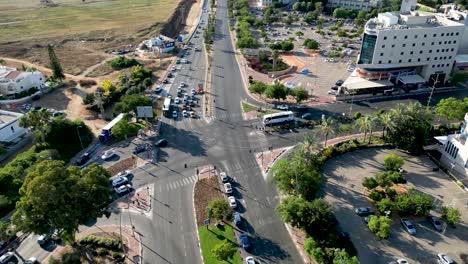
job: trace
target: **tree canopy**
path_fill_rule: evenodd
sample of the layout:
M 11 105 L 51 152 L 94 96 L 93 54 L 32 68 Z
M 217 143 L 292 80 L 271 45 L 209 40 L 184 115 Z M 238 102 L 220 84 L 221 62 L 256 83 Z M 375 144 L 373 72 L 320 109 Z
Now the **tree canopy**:
M 450 98 L 445 98 L 443 99 L 436 105 L 435 110 L 436 114 L 439 116 L 447 118 L 447 120 L 455 120 L 459 121 L 463 119 L 465 115 L 468 111 L 468 97 L 463 100 L 459 100 L 453 97 L 448 97 Z
M 208 217 L 213 218 L 217 220 L 223 220 L 231 214 L 232 212 L 226 200 L 222 198 L 220 198 L 209 202 L 207 209 L 207 211 Z
M 403 158 L 393 153 L 388 155 L 384 158 L 385 168 L 386 170 L 391 171 L 396 171 L 403 166 L 404 162 Z
M 12 218 L 13 223 L 21 230 L 25 232 L 32 232 L 36 234 L 51 234 L 51 227 L 63 231 L 64 235 L 72 241 L 79 225 L 83 224 L 92 218 L 100 216 L 106 212 L 105 210 L 110 200 L 110 192 L 108 186 L 108 182 L 110 175 L 107 171 L 95 163 L 81 170 L 75 166 L 66 167 L 62 161 L 50 160 L 44 160 L 36 165 L 28 174 L 20 190 L 21 197 L 17 204 L 16 210 Z
M 214 247 L 211 251 L 211 253 L 215 256 L 217 260 L 222 261 L 228 261 L 228 260 L 233 258 L 234 255 L 237 251 L 237 247 L 232 243 L 228 241 L 224 241 L 224 242 L 215 246 Z
M 368 225 L 369 228 L 377 237 L 382 238 L 388 238 L 390 234 L 390 231 L 391 219 L 385 216 L 374 216 L 373 214 L 370 218 Z
M 132 94 L 130 95 L 126 95 L 122 96 L 121 101 L 116 104 L 115 103 L 114 110 L 121 113 L 127 113 L 131 111 L 136 111 L 137 106 L 149 106 L 153 105 L 151 99 L 145 96 L 140 95 L 136 94 Z
M 110 61 L 108 61 L 108 64 L 114 69 L 118 70 L 131 67 L 133 66 L 140 65 L 140 63 L 135 59 L 131 58 L 127 58 L 123 56 L 120 56 Z
M 265 92 L 266 97 L 269 98 L 280 100 L 281 99 L 286 99 L 288 92 L 288 88 L 282 84 L 280 83 L 276 83 L 272 85 L 269 85 Z
M 249 90 L 250 92 L 261 95 L 262 94 L 265 92 L 268 87 L 268 85 L 264 83 L 259 81 L 256 81 L 251 84 L 250 83 Z
M 303 101 L 308 99 L 309 98 L 309 94 L 308 93 L 305 89 L 305 88 L 298 86 L 299 87 L 295 87 L 290 90 L 290 94 L 295 98 L 297 103 L 299 103 Z
M 310 39 L 305 39 L 303 45 L 304 46 L 308 49 L 317 49 L 319 48 L 319 44 L 316 40 Z

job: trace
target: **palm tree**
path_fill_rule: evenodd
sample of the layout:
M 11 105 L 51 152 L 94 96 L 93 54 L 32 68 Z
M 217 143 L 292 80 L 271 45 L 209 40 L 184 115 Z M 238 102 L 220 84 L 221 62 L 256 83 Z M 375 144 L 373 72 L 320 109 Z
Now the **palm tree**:
M 303 150 L 309 153 L 313 153 L 312 152 L 315 147 L 316 149 L 317 143 L 315 136 L 312 134 L 307 134 L 304 138 L 303 142 L 302 142 L 301 146 Z
M 368 128 L 370 133 L 368 134 L 370 134 L 369 139 L 369 144 L 372 136 L 373 130 L 378 120 L 378 117 L 374 115 L 369 115 L 369 128 Z
M 322 119 L 321 123 L 318 127 L 321 134 L 324 135 L 325 139 L 324 143 L 324 147 L 326 147 L 329 133 L 330 134 L 334 134 L 335 133 L 334 126 L 334 120 L 330 118 L 326 118 L 328 119 Z
M 380 123 L 381 123 L 383 127 L 382 132 L 383 137 L 385 140 L 385 132 L 392 129 L 395 125 L 393 114 L 390 112 L 388 112 L 381 115 L 380 116 Z
M 369 115 L 364 115 L 355 121 L 355 126 L 358 128 L 360 132 L 363 132 L 364 130 L 364 142 L 367 136 L 367 132 L 369 131 L 371 121 Z
M 276 66 L 278 65 L 276 65 L 279 58 L 279 52 L 277 50 L 273 50 L 272 53 L 272 58 L 273 62 L 272 69 L 274 71 L 276 70 Z

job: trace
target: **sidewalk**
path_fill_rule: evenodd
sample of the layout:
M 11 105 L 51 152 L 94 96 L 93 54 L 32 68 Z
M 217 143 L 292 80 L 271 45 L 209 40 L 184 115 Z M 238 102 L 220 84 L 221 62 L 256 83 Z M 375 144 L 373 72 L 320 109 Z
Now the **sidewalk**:
M 152 185 L 150 187 L 149 185 L 140 188 L 134 191 L 123 197 L 116 200 L 109 205 L 109 209 L 114 212 L 123 209 L 125 209 L 143 214 L 150 212 L 152 207 L 152 200 L 151 198 L 153 190 L 154 189 Z

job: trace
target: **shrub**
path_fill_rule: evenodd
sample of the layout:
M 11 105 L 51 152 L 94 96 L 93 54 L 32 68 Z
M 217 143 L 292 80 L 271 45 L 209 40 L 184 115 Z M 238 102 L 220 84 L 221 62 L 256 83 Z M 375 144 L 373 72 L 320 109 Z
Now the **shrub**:
M 365 177 L 362 183 L 363 186 L 370 190 L 376 188 L 378 185 L 377 181 L 373 178 L 367 177 Z
M 371 216 L 368 225 L 369 228 L 377 237 L 382 238 L 388 238 L 390 234 L 390 227 L 391 221 L 388 217 L 382 216 L 379 217 L 375 216 Z
M 118 70 L 131 67 L 133 66 L 140 65 L 140 63 L 135 59 L 131 58 L 127 58 L 123 56 L 120 56 L 115 59 L 108 62 L 109 65 L 114 69 Z
M 403 158 L 395 154 L 389 154 L 384 158 L 385 168 L 386 170 L 391 171 L 396 171 L 401 167 L 403 166 L 404 162 Z
M 396 184 L 400 183 L 403 184 L 407 183 L 407 181 L 401 174 L 401 173 L 394 171 L 390 172 L 386 172 L 388 176 L 388 177 L 392 182 Z
M 109 255 L 109 250 L 108 250 L 104 248 L 100 248 L 98 249 L 97 250 L 97 254 L 100 256 L 104 256 Z
M 379 191 L 375 190 L 373 191 L 369 194 L 369 198 L 377 202 L 380 201 L 384 198 L 385 198 L 385 193 L 383 191 Z
M 362 116 L 361 112 L 355 112 L 353 116 L 353 117 L 356 121 L 358 119 Z
M 392 200 L 396 200 L 395 199 L 397 196 L 398 195 L 396 191 L 390 187 L 387 187 L 385 190 L 385 192 L 388 198 Z
M 461 216 L 461 215 L 458 209 L 456 208 L 451 207 L 447 207 L 443 206 L 442 209 L 442 219 L 443 219 L 449 224 L 453 226 L 458 223 L 460 222 Z
M 120 239 L 110 238 L 99 237 L 91 235 L 81 238 L 77 243 L 83 246 L 87 246 L 94 249 L 99 248 L 104 248 L 110 250 L 120 250 Z

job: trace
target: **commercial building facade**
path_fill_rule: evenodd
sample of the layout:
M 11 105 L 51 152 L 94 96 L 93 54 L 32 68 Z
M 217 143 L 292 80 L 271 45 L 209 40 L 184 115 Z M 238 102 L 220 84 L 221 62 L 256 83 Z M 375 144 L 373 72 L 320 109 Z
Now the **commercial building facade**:
M 369 11 L 373 8 L 376 8 L 381 6 L 381 1 L 379 0 L 329 0 L 327 4 L 328 7 L 333 8 L 340 8 L 338 7 L 354 10 L 360 10 Z

